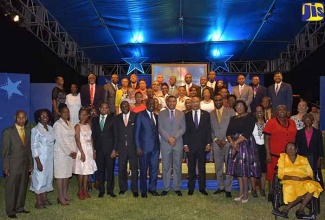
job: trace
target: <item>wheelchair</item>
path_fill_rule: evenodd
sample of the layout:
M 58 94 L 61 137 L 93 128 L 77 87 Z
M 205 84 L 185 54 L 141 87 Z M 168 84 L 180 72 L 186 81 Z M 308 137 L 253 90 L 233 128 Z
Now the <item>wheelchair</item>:
M 277 166 L 275 169 L 276 171 L 273 178 L 272 194 L 273 192 L 272 204 L 273 208 L 272 213 L 275 217 L 276 220 L 278 216 L 277 214 L 276 216 L 275 211 L 280 209 L 280 207 L 285 205 L 283 201 L 283 193 L 281 181 L 278 177 Z M 313 197 L 309 203 L 307 204 L 306 208 L 309 209 L 309 213 L 302 219 L 316 219 L 316 217 L 320 212 L 320 197 L 318 198 Z M 315 181 L 319 182 L 317 178 L 319 175 L 317 170 L 315 171 L 314 169 L 314 177 Z M 309 157 L 307 157 L 309 161 L 310 164 L 312 164 Z

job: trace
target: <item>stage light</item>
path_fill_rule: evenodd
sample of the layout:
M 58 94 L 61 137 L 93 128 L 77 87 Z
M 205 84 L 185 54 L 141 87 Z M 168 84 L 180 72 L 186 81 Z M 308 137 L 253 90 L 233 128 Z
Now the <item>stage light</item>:
M 219 41 L 221 37 L 221 35 L 220 31 L 214 31 L 211 36 L 211 40 L 214 41 Z
M 217 57 L 220 56 L 220 50 L 216 49 L 213 49 L 212 51 L 212 55 L 213 57 Z
M 15 22 L 19 22 L 20 20 L 20 19 L 19 15 L 15 15 L 14 17 L 13 15 L 13 21 Z
M 136 32 L 131 41 L 133 42 L 131 43 L 142 43 L 144 40 L 143 34 L 140 32 Z

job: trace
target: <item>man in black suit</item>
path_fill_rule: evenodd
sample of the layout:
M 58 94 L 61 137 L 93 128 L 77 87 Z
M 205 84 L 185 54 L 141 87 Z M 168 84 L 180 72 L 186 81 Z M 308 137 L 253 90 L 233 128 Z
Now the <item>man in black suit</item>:
M 107 182 L 107 193 L 112 197 L 117 197 L 114 193 L 114 168 L 115 160 L 113 151 L 114 147 L 114 117 L 109 114 L 109 104 L 104 102 L 100 104 L 99 111 L 100 115 L 93 118 L 92 121 L 92 136 L 94 144 L 94 148 L 96 151 L 96 163 L 98 168 L 97 172 L 99 184 L 99 193 L 98 197 L 100 198 L 104 196 L 105 190 L 104 181 L 105 183 L 105 175 Z
M 156 191 L 157 183 L 159 160 L 159 146 L 158 123 L 158 116 L 154 112 L 155 106 L 155 102 L 153 98 L 149 98 L 146 103 L 146 110 L 140 112 L 136 115 L 134 137 L 136 150 L 139 157 L 140 173 L 140 189 L 142 198 L 147 198 L 147 191 L 154 196 L 159 196 L 158 192 Z M 149 167 L 149 191 L 147 184 L 147 173 Z
M 130 79 L 128 85 L 128 87 L 135 89 L 139 89 L 139 87 L 138 78 L 136 74 L 131 74 Z
M 291 85 L 282 81 L 283 79 L 282 73 L 280 71 L 276 71 L 274 74 L 274 81 L 275 83 L 269 86 L 268 89 L 268 95 L 271 99 L 272 103 L 272 110 L 275 111 L 278 105 L 285 105 L 287 109 L 287 116 L 290 117 L 292 109 L 293 98 L 292 89 Z
M 199 86 L 196 85 L 192 83 L 192 75 L 189 73 L 188 72 L 185 76 L 185 82 L 186 82 L 184 86 L 186 89 L 186 96 L 190 97 L 188 96 L 190 96 L 189 91 L 191 87 L 196 87 L 197 92 L 197 96 L 199 96 Z
M 22 110 L 16 111 L 15 120 L 15 125 L 9 127 L 4 130 L 2 136 L 2 152 L 3 172 L 5 176 L 5 193 L 6 213 L 9 218 L 17 218 L 16 213 L 24 213 L 26 214 L 30 212 L 24 209 L 29 175 L 33 168 L 33 162 L 31 150 L 31 137 L 30 130 L 25 125 L 27 120 L 26 113 Z
M 206 158 L 206 152 L 211 150 L 210 142 L 212 142 L 211 131 L 210 114 L 205 111 L 200 109 L 200 99 L 197 97 L 192 97 L 192 111 L 185 114 L 186 130 L 183 136 L 184 151 L 187 153 L 188 159 L 188 176 L 189 174 L 188 183 L 188 195 L 193 195 L 194 190 L 195 186 L 196 168 L 196 164 L 198 160 L 199 191 L 204 195 L 208 195 L 205 189 L 206 187 L 206 170 L 205 166 Z
M 118 167 L 119 179 L 120 195 L 124 194 L 128 190 L 128 186 L 127 179 L 128 181 L 127 168 L 127 162 L 129 161 L 130 168 L 131 172 L 131 190 L 134 197 L 138 197 L 138 158 L 136 152 L 134 140 L 134 131 L 135 113 L 130 111 L 130 107 L 128 101 L 122 101 L 120 106 L 122 114 L 117 115 L 115 119 L 114 134 L 114 144 L 113 157 L 116 157 L 116 152 L 118 152 Z
M 115 115 L 115 104 L 116 92 L 119 88 L 118 86 L 118 82 L 119 78 L 117 74 L 113 74 L 111 77 L 111 82 L 104 85 L 103 90 L 104 88 L 104 102 L 107 102 L 109 105 L 109 110 L 111 115 Z
M 207 78 L 204 76 L 203 75 L 200 79 L 200 85 L 198 93 L 200 93 L 197 95 L 199 95 L 198 97 L 202 99 L 203 99 L 203 90 L 206 88 L 208 88 L 210 92 L 210 98 L 213 99 L 213 89 L 211 87 L 207 86 Z
M 95 75 L 91 73 L 88 77 L 88 83 L 87 85 L 83 85 L 80 90 L 81 105 L 84 107 L 89 109 L 90 108 L 95 107 L 97 111 L 100 103 L 103 102 L 104 97 L 104 93 L 103 89 L 100 85 L 96 85 L 96 77 Z
M 267 96 L 267 88 L 263 86 L 260 85 L 260 81 L 259 77 L 255 75 L 256 76 L 253 76 L 251 81 L 252 85 L 253 93 L 253 100 L 251 104 L 250 103 L 252 113 L 254 113 L 256 109 L 257 106 L 261 105 L 263 96 L 264 97 Z

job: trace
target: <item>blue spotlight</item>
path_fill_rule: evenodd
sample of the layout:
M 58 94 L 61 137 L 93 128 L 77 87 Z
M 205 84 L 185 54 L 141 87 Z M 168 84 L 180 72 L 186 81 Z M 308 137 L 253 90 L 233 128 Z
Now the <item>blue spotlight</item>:
M 212 50 L 212 55 L 213 57 L 217 57 L 220 56 L 220 51 L 221 50 L 216 49 Z
M 131 41 L 133 43 L 142 43 L 144 40 L 143 34 L 140 32 L 136 32 L 133 37 Z

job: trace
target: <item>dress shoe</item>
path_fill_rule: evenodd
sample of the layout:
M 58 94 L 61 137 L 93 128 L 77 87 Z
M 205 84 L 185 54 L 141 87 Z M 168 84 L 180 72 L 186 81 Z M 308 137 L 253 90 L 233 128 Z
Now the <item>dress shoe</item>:
M 133 197 L 138 197 L 139 195 L 139 193 L 137 192 L 133 192 Z
M 118 197 L 113 193 L 108 193 L 109 196 L 113 198 Z
M 278 208 L 274 208 L 272 211 L 272 215 L 273 214 L 277 216 L 279 216 L 283 218 L 288 218 L 288 213 L 287 212 L 283 210 L 281 212 Z
M 189 190 L 188 193 L 188 195 L 193 195 L 194 191 L 195 190 Z
M 11 214 L 7 216 L 10 218 L 17 218 L 17 215 L 15 214 Z
M 262 189 L 260 190 L 260 194 L 262 197 L 266 197 L 266 194 L 264 189 Z
M 17 213 L 21 213 L 26 214 L 30 213 L 30 211 L 24 210 L 25 209 L 22 210 L 17 212 Z
M 235 201 L 240 202 L 242 199 L 244 195 L 240 195 L 242 196 L 235 197 L 234 200 Z
M 141 197 L 143 198 L 147 198 L 147 193 L 141 193 Z
M 200 190 L 199 193 L 200 191 L 202 195 L 208 196 L 208 194 L 206 190 Z
M 253 197 L 257 198 L 258 196 L 258 195 L 256 190 L 252 190 L 251 193 Z
M 231 192 L 227 192 L 227 190 L 225 194 L 226 194 L 226 198 L 232 198 L 232 196 Z
M 162 191 L 161 194 L 161 196 L 166 196 L 168 193 L 168 191 Z
M 182 196 L 182 195 L 181 191 L 175 191 L 175 192 L 178 196 Z
M 156 196 L 160 196 L 158 192 L 156 191 L 149 191 L 151 190 L 148 191 L 151 195 Z
M 119 195 L 124 195 L 126 191 L 120 190 L 119 193 Z
M 214 194 L 219 194 L 225 192 L 225 190 L 219 188 L 214 192 L 212 193 Z
M 306 215 L 304 211 L 301 211 L 297 210 L 295 214 L 296 214 L 296 218 L 299 219 L 311 219 L 311 215 Z
M 98 195 L 98 198 L 102 198 L 104 195 L 103 191 L 102 193 L 101 191 Z

